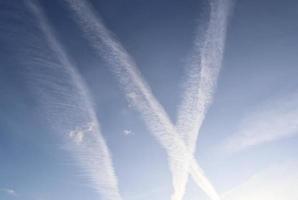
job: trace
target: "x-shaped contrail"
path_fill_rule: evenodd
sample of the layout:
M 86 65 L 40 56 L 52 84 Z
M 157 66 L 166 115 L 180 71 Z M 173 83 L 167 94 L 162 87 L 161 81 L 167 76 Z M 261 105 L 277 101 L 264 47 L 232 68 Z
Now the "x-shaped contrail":
M 182 136 L 191 153 L 195 153 L 197 139 L 202 125 L 208 109 L 211 105 L 220 69 L 223 56 L 226 33 L 229 12 L 231 5 L 230 0 L 211 0 L 209 22 L 203 41 L 199 36 L 196 38 L 195 45 L 194 54 L 191 60 L 190 66 L 188 69 L 188 78 L 186 84 L 182 103 L 179 108 L 178 113 L 177 130 Z M 179 173 L 173 174 L 173 182 L 177 187 L 171 200 L 182 199 L 185 192 L 185 186 L 187 182 L 188 172 L 186 171 Z
M 199 96 L 204 92 L 209 92 L 206 90 L 213 90 L 218 73 L 221 59 L 227 20 L 226 4 L 226 0 L 212 0 L 211 5 L 211 10 L 210 21 L 203 49 L 206 53 L 202 55 L 200 64 L 202 68 L 198 75 L 200 88 L 208 84 L 206 89 L 199 89 L 199 95 L 187 95 L 183 105 L 181 110 L 186 110 L 192 106 L 195 110 L 189 114 L 185 113 L 179 117 L 180 120 L 189 118 L 191 122 L 200 124 L 198 126 L 191 124 L 189 129 L 185 124 L 178 121 L 178 129 L 173 125 L 164 109 L 156 99 L 152 93 L 150 88 L 141 76 L 134 61 L 118 41 L 113 38 L 108 30 L 103 24 L 100 19 L 86 2 L 78 0 L 65 0 L 71 7 L 79 24 L 99 56 L 103 56 L 110 65 L 112 70 L 117 76 L 120 83 L 128 99 L 142 115 L 148 127 L 159 142 L 166 151 L 168 155 L 170 165 L 173 176 L 173 182 L 175 193 L 171 199 L 180 200 L 183 196 L 189 172 L 196 182 L 206 193 L 211 199 L 216 200 L 221 199 L 197 163 L 193 156 L 196 142 L 197 134 L 204 118 L 207 109 L 211 101 L 212 91 L 206 100 Z M 203 106 L 198 106 L 197 102 L 188 107 L 188 99 L 193 97 L 195 98 L 189 101 L 202 102 L 207 101 Z M 180 134 L 182 131 L 188 139 L 184 142 Z M 219 59 L 219 61 L 214 61 L 211 59 Z M 185 128 L 188 130 L 180 130 Z M 199 115 L 200 117 L 194 116 Z

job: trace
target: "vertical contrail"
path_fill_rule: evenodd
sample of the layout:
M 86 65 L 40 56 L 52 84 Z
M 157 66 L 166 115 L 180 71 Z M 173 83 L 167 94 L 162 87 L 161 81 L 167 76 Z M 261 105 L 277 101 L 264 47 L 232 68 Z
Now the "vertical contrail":
M 25 1 L 30 10 L 38 20 L 41 31 L 45 36 L 50 49 L 55 54 L 55 60 L 50 60 L 48 56 L 36 59 L 46 64 L 45 68 L 56 70 L 65 79 L 51 82 L 55 77 L 46 78 L 51 74 L 43 74 L 41 78 L 50 80 L 47 87 L 52 89 L 48 93 L 52 93 L 54 89 L 54 94 L 59 94 L 49 99 L 43 99 L 44 104 L 52 104 L 58 107 L 60 113 L 54 115 L 59 122 L 54 123 L 54 127 L 63 133 L 67 132 L 67 136 L 69 148 L 67 148 L 78 162 L 84 173 L 90 180 L 94 189 L 99 192 L 103 199 L 108 200 L 120 200 L 122 199 L 119 193 L 117 178 L 114 171 L 110 154 L 107 146 L 101 134 L 99 125 L 88 90 L 79 74 L 73 66 L 65 51 L 56 38 L 42 10 L 37 2 L 33 0 Z M 64 112 L 64 118 L 59 115 Z M 51 97 L 47 93 L 45 97 Z
M 212 101 L 223 56 L 228 21 L 229 11 L 231 6 L 230 4 L 230 0 L 210 0 L 210 12 L 208 26 L 204 38 L 197 36 L 195 43 L 194 51 L 189 68 L 187 68 L 187 77 L 183 99 L 178 111 L 177 132 L 180 133 L 186 144 L 190 152 L 194 153 L 196 148 L 196 144 L 199 132 L 206 115 L 208 109 Z M 173 176 L 173 181 L 176 182 L 175 185 L 180 185 L 174 192 L 173 199 L 183 199 L 188 178 L 188 170 L 183 173 L 175 174 Z
M 218 200 L 219 196 L 198 165 L 192 155 L 188 150 L 177 132 L 175 127 L 170 120 L 163 108 L 155 98 L 150 89 L 142 78 L 133 59 L 129 55 L 119 42 L 115 40 L 107 29 L 96 15 L 90 6 L 85 1 L 75 0 L 65 0 L 71 7 L 80 26 L 95 50 L 99 55 L 104 57 L 111 67 L 113 72 L 117 75 L 119 81 L 128 99 L 142 115 L 151 132 L 167 152 L 171 168 L 172 173 L 178 173 L 187 171 L 189 162 L 190 160 L 190 172 L 196 182 L 209 197 L 214 200 Z

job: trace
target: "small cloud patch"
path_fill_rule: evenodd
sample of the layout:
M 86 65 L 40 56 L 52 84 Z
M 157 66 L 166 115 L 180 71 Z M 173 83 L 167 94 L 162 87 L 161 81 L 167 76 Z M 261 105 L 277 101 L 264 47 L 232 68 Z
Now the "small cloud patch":
M 3 193 L 4 193 L 11 196 L 17 196 L 17 195 L 16 191 L 10 188 L 0 188 L 0 192 Z
M 69 132 L 69 135 L 68 135 L 72 141 L 76 143 L 78 145 L 83 143 L 84 139 L 86 134 L 90 134 L 95 133 L 96 129 L 96 125 L 97 124 L 89 122 L 91 123 L 89 123 L 85 126 L 80 128 L 76 128 L 75 130 Z
M 72 131 L 69 133 L 69 137 L 77 144 L 81 144 L 83 142 L 84 136 L 84 132 L 82 131 Z
M 135 135 L 135 133 L 128 129 L 126 129 L 123 131 L 123 135 L 126 136 L 131 136 Z

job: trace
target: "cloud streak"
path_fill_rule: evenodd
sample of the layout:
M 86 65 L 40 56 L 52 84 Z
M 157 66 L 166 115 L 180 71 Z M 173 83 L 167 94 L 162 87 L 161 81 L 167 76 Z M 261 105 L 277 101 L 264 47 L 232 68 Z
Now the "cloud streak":
M 237 131 L 230 137 L 225 141 L 225 149 L 231 152 L 235 152 L 243 150 L 247 148 L 266 143 L 272 142 L 280 139 L 289 137 L 298 134 L 298 120 L 297 122 L 298 114 L 298 95 L 290 95 L 290 96 L 266 102 L 255 110 L 247 114 L 242 120 L 239 126 Z
M 73 0 L 64 0 L 68 3 L 75 14 L 77 21 L 98 55 L 104 58 L 110 65 L 112 70 L 116 75 L 128 99 L 135 108 L 141 113 L 144 120 L 153 135 L 161 145 L 167 152 L 172 173 L 177 173 L 188 170 L 188 161 L 190 161 L 190 172 L 195 181 L 210 198 L 215 200 L 219 199 L 217 193 L 201 169 L 197 164 L 194 158 L 187 148 L 179 135 L 176 131 L 176 127 L 172 123 L 163 108 L 155 98 L 151 91 L 150 87 L 146 84 L 137 68 L 136 64 L 119 42 L 113 38 L 111 34 L 103 24 L 101 20 L 92 9 L 85 1 Z
M 71 152 L 83 171 L 85 176 L 92 182 L 91 186 L 101 195 L 103 199 L 110 200 L 121 200 L 118 187 L 118 182 L 113 168 L 111 156 L 107 146 L 101 134 L 100 127 L 87 89 L 84 82 L 74 67 L 71 61 L 63 48 L 57 40 L 54 33 L 49 24 L 39 4 L 35 0 L 27 1 L 26 2 L 29 9 L 38 20 L 40 31 L 44 34 L 50 49 L 54 55 L 52 58 L 50 55 L 41 55 L 35 58 L 35 64 L 39 63 L 45 73 L 35 72 L 34 77 L 42 88 L 40 89 L 47 92 L 43 95 L 43 102 L 52 116 L 50 121 L 58 132 L 66 134 L 67 149 Z M 58 78 L 63 76 L 63 80 Z
M 198 35 L 195 41 L 195 46 L 194 51 L 187 74 L 187 78 L 185 86 L 185 91 L 183 94 L 183 99 L 178 111 L 177 129 L 179 134 L 180 133 L 191 153 L 195 152 L 199 132 L 205 118 L 207 111 L 211 104 L 213 99 L 214 91 L 216 87 L 217 79 L 221 68 L 221 64 L 223 57 L 224 49 L 229 13 L 231 2 L 230 0 L 210 0 L 210 12 L 208 25 L 204 39 Z M 188 176 L 188 170 L 187 170 L 178 174 L 173 174 L 174 181 L 177 186 L 172 199 L 182 199 L 184 195 Z

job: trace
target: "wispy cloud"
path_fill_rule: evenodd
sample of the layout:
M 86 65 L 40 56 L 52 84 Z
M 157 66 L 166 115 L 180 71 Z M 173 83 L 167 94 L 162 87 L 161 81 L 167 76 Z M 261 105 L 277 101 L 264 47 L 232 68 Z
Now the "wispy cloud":
M 240 185 L 235 187 L 231 191 L 227 192 L 223 195 L 223 200 L 285 200 L 296 200 L 298 197 L 298 192 L 297 188 L 298 182 L 298 175 L 297 171 L 298 163 L 296 162 L 290 162 L 273 166 L 262 171 L 256 174 Z
M 14 197 L 18 196 L 17 192 L 13 189 L 9 188 L 0 188 L 0 192 L 4 193 L 10 196 L 14 196 Z
M 237 130 L 234 134 L 225 141 L 225 148 L 229 151 L 233 152 L 238 151 L 254 146 L 278 140 L 284 138 L 292 136 L 298 133 L 298 95 L 291 95 L 287 97 L 269 101 L 260 106 L 255 110 L 249 113 L 244 117 Z
M 54 127 L 63 133 L 68 132 L 66 138 L 70 148 L 67 148 L 73 155 L 86 175 L 93 184 L 91 186 L 102 195 L 103 199 L 110 200 L 121 200 L 118 187 L 118 182 L 113 168 L 112 161 L 108 148 L 101 134 L 98 122 L 91 100 L 88 90 L 78 72 L 77 72 L 62 46 L 57 40 L 54 33 L 49 24 L 39 4 L 35 0 L 27 1 L 26 2 L 31 11 L 38 20 L 40 29 L 45 36 L 48 44 L 51 50 L 55 54 L 56 59 L 52 60 L 47 56 L 38 58 L 41 63 L 46 66 L 49 73 L 41 75 L 45 84 L 41 85 L 46 87 L 42 90 L 52 89 L 47 91 L 45 98 L 43 100 L 44 105 L 51 104 L 59 108 L 61 112 L 54 113 L 56 120 Z M 50 70 L 55 70 L 66 79 L 60 80 L 51 76 Z M 59 113 L 64 113 L 67 118 L 63 118 Z M 50 96 L 51 92 L 59 96 Z
M 73 0 L 66 0 L 74 12 L 75 16 L 83 31 L 99 56 L 104 57 L 110 65 L 112 70 L 116 75 L 128 99 L 142 115 L 148 127 L 153 135 L 166 151 L 168 155 L 172 173 L 177 173 L 188 170 L 188 161 L 191 160 L 191 169 L 190 171 L 196 183 L 209 195 L 211 199 L 219 199 L 217 193 L 201 169 L 197 164 L 191 153 L 188 150 L 180 136 L 178 134 L 175 127 L 169 119 L 166 112 L 156 99 L 152 93 L 150 87 L 146 84 L 137 68 L 136 64 L 119 42 L 113 38 L 111 34 L 103 24 L 101 20 L 92 9 L 85 1 Z
M 210 0 L 210 13 L 208 26 L 204 37 L 198 35 L 195 42 L 195 47 L 194 51 L 187 74 L 187 78 L 185 86 L 185 91 L 183 94 L 183 99 L 178 111 L 177 130 L 182 136 L 190 152 L 194 153 L 196 148 L 197 138 L 209 107 L 211 105 L 219 73 L 221 68 L 221 64 L 223 56 L 226 33 L 230 7 L 231 7 L 231 1 Z M 183 197 L 185 192 L 188 175 L 188 169 L 186 171 L 172 174 L 176 186 L 172 200 L 177 199 L 181 200 Z

